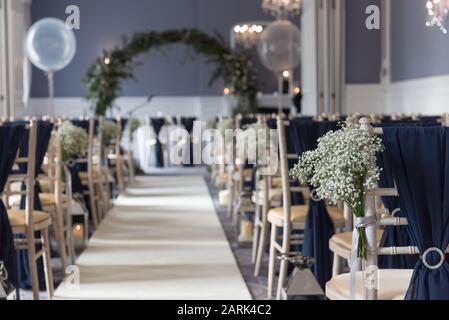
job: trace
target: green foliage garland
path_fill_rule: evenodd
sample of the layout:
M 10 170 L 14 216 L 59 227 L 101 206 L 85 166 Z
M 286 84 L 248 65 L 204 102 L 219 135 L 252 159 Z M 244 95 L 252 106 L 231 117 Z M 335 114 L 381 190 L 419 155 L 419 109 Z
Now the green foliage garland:
M 196 29 L 182 29 L 180 30 L 169 30 L 162 32 L 152 31 L 135 33 L 129 41 L 124 37 L 121 45 L 103 53 L 89 69 L 83 82 L 88 91 L 87 99 L 94 105 L 96 115 L 104 115 L 107 109 L 111 107 L 114 101 L 119 95 L 121 91 L 121 81 L 128 79 L 133 79 L 133 68 L 136 64 L 135 60 L 136 56 L 152 49 L 175 43 L 183 43 L 198 53 L 208 57 L 207 63 L 213 63 L 217 66 L 209 81 L 210 86 L 217 78 L 222 78 L 226 85 L 231 88 L 238 101 L 237 112 L 244 113 L 255 112 L 256 108 L 257 81 L 252 62 L 247 55 L 232 51 L 224 42 L 221 35 L 211 36 Z

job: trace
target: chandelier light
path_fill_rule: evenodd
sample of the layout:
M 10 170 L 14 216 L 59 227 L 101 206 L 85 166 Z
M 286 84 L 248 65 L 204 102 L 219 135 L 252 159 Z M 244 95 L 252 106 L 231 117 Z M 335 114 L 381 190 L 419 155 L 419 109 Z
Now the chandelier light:
M 445 35 L 448 32 L 447 27 L 447 21 L 449 10 L 449 0 L 428 0 L 426 4 L 428 18 L 425 26 L 434 27 L 438 27 Z
M 262 7 L 265 11 L 279 19 L 284 19 L 290 16 L 299 15 L 301 6 L 301 0 L 263 0 Z
M 237 24 L 233 26 L 233 36 L 235 43 L 240 45 L 247 49 L 254 47 L 257 43 L 264 29 L 268 23 L 266 22 L 248 22 L 244 23 Z

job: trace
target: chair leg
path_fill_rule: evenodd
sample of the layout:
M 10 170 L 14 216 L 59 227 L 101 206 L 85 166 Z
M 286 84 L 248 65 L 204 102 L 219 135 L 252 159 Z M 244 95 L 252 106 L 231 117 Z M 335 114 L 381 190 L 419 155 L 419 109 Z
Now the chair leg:
M 283 287 L 286 281 L 288 268 L 288 264 L 289 262 L 287 260 L 283 259 L 280 263 L 280 270 L 279 275 L 277 292 L 276 296 L 276 300 L 280 300 Z
M 278 229 L 278 227 L 273 224 L 271 226 L 270 253 L 269 251 L 269 262 L 268 283 L 268 297 L 271 298 L 273 293 L 274 282 L 275 278 L 275 269 L 276 255 L 275 257 L 276 251 L 275 245 L 276 241 L 276 237 Z
M 93 223 L 95 228 L 97 228 L 99 222 L 97 210 L 97 206 L 95 192 L 95 187 L 93 182 L 89 181 L 88 190 L 89 188 L 89 199 L 91 210 Z
M 228 217 L 231 218 L 233 217 L 234 203 L 234 185 L 231 181 L 229 184 L 228 190 L 229 194 L 229 202 L 228 213 Z
M 51 299 L 53 297 L 54 293 L 53 278 L 51 262 L 50 245 L 49 235 L 48 232 L 48 228 L 45 228 L 45 229 L 41 231 L 41 237 L 43 244 L 43 251 L 44 249 L 43 256 L 44 268 L 46 287 L 47 291 L 48 299 Z M 65 267 L 63 270 L 65 271 Z
M 260 217 L 260 207 L 256 202 L 255 207 L 255 214 L 253 230 L 253 234 L 252 253 L 252 261 L 253 265 L 256 262 L 258 245 L 260 239 L 259 238 L 259 233 L 260 229 L 259 225 Z
M 124 164 L 124 163 L 122 160 L 122 156 L 120 155 L 118 155 L 116 161 L 117 171 L 117 175 L 120 192 L 122 193 L 125 191 L 124 172 L 124 168 L 123 170 Z
M 67 238 L 66 236 L 67 241 L 67 245 L 71 262 L 71 264 L 75 264 L 76 262 L 75 247 L 73 238 L 72 234 L 73 224 L 73 217 L 69 212 L 67 219 Z
M 268 235 L 269 229 L 268 231 L 269 225 L 265 222 L 266 223 L 262 223 L 260 234 L 260 238 L 259 240 L 257 253 L 256 260 L 255 270 L 254 274 L 255 276 L 259 276 L 262 263 L 264 255 L 264 253 L 266 245 L 266 241 L 268 237 Z
M 60 257 L 62 265 L 62 268 L 65 270 L 67 266 L 67 256 L 64 237 L 64 228 L 62 220 L 62 216 L 58 208 L 55 208 L 55 214 L 54 216 L 55 220 L 53 224 L 55 232 L 56 243 L 57 245 L 58 253 Z
M 333 263 L 332 276 L 336 276 L 341 273 L 341 260 L 339 256 L 334 252 L 333 255 Z
M 33 294 L 33 299 L 35 300 L 39 300 L 39 285 L 37 268 L 36 257 L 36 253 L 35 242 L 34 233 L 33 231 L 29 231 L 28 233 L 27 231 L 27 250 L 29 263 L 29 267 L 31 276 L 31 282 Z

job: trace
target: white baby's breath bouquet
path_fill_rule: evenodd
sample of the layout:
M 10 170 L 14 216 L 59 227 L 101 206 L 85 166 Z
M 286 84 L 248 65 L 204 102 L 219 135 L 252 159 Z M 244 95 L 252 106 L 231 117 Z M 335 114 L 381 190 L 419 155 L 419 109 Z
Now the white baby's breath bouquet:
M 367 190 L 374 188 L 379 178 L 380 170 L 376 163 L 376 154 L 384 150 L 381 141 L 377 136 L 361 129 L 358 125 L 348 122 L 343 124 L 341 130 L 329 132 L 318 140 L 318 149 L 306 152 L 300 156 L 299 161 L 289 174 L 294 178 L 311 185 L 316 188 L 316 194 L 323 199 L 328 199 L 335 202 L 342 201 L 348 205 L 356 217 L 364 217 L 365 197 Z M 366 258 L 366 236 L 364 228 L 359 228 L 358 257 Z
M 223 138 L 225 137 L 225 134 L 226 130 L 234 129 L 234 120 L 232 119 L 221 119 L 223 120 L 219 120 L 216 125 L 216 129 L 220 132 Z
M 74 125 L 69 121 L 64 121 L 58 129 L 52 133 L 51 144 L 54 146 L 59 139 L 61 145 L 62 155 L 63 160 L 66 161 L 72 158 L 76 158 L 83 157 L 87 153 L 88 149 L 88 136 L 87 132 L 83 129 Z
M 238 141 L 238 152 L 240 152 L 239 157 L 245 158 L 243 159 L 248 161 L 248 157 L 252 157 L 256 156 L 256 160 L 267 160 L 265 159 L 258 159 L 261 157 L 267 157 L 267 153 L 269 149 L 270 145 L 270 132 L 269 128 L 265 125 L 257 123 L 252 123 L 254 124 L 247 125 L 241 133 L 240 133 Z
M 131 133 L 134 133 L 141 125 L 141 123 L 139 119 L 133 117 L 128 119 L 128 123 L 127 124 L 129 129 Z
M 101 128 L 102 132 L 102 145 L 107 147 L 110 143 L 116 136 L 118 128 L 118 124 L 112 121 L 104 121 Z

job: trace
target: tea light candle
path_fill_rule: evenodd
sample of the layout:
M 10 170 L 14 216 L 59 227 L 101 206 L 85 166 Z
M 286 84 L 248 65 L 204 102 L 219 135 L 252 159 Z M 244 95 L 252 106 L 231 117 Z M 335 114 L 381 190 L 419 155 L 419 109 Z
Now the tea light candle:
M 84 246 L 84 225 L 82 224 L 75 224 L 73 227 L 72 232 L 72 236 L 75 248 L 80 248 Z
M 251 242 L 253 237 L 253 224 L 251 220 L 245 219 L 241 221 L 240 231 L 239 240 L 241 242 Z

